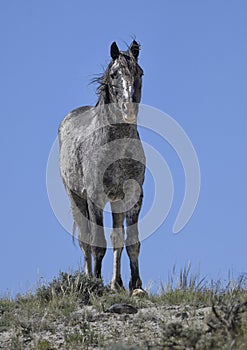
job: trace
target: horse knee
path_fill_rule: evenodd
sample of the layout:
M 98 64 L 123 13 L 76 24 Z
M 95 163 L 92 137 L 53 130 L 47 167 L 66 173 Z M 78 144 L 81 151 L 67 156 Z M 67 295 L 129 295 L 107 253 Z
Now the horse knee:
M 132 259 L 138 258 L 140 251 L 140 245 L 141 245 L 139 241 L 134 244 L 130 245 L 126 244 L 126 249 L 129 257 Z
M 95 260 L 103 261 L 102 260 L 106 252 L 106 248 L 104 247 L 93 246 L 91 247 L 93 256 Z
M 124 243 L 124 229 L 123 227 L 121 228 L 114 228 L 111 233 L 111 238 L 113 249 L 123 249 Z
M 104 247 L 92 246 L 92 252 L 94 259 L 94 276 L 97 278 L 101 278 L 101 273 L 102 261 L 104 257 L 106 250 L 106 248 Z
M 83 252 L 85 256 L 89 256 L 90 255 L 91 257 L 91 248 L 90 244 L 86 243 L 83 241 L 79 240 L 79 244 L 81 249 Z

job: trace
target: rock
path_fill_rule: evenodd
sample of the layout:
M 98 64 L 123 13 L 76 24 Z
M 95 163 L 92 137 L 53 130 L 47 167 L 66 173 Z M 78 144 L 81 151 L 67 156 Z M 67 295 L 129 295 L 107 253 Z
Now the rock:
M 138 309 L 135 307 L 131 305 L 127 304 L 113 304 L 106 312 L 121 314 L 125 313 L 128 314 L 134 314 L 138 312 Z
M 131 295 L 135 297 L 140 297 L 144 298 L 142 297 L 147 297 L 148 295 L 148 294 L 145 290 L 141 289 L 134 289 Z

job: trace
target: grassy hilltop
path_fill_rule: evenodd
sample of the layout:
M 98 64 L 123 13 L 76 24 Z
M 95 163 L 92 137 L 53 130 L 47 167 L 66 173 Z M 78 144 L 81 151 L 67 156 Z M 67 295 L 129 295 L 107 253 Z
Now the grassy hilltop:
M 167 349 L 186 350 L 201 349 L 206 350 L 217 349 L 221 350 L 226 349 L 247 350 L 247 282 L 245 277 L 241 277 L 237 282 L 233 281 L 223 288 L 217 283 L 208 283 L 203 279 L 196 278 L 190 275 L 188 267 L 181 272 L 175 287 L 170 282 L 166 287 L 162 287 L 159 293 L 154 295 L 150 294 L 144 297 L 131 296 L 127 290 L 115 293 L 104 287 L 101 280 L 87 278 L 82 272 L 62 273 L 47 285 L 38 286 L 36 292 L 18 296 L 13 300 L 6 297 L 0 299 L 0 349 L 16 350 L 29 349 L 42 350 L 113 349 L 117 350 L 129 349 Z M 110 312 L 109 308 L 116 303 L 130 304 L 138 312 L 131 314 L 124 312 L 120 314 Z

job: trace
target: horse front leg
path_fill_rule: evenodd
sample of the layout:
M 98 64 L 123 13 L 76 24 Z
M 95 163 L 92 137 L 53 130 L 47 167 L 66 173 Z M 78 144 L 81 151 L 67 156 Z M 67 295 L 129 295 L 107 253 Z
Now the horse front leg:
M 111 289 L 116 290 L 123 288 L 123 284 L 121 276 L 121 257 L 123 249 L 124 243 L 124 226 L 123 224 L 125 216 L 124 213 L 119 212 L 119 207 L 116 201 L 115 203 L 111 203 L 113 223 L 113 229 L 111 235 L 111 239 L 113 248 L 114 256 L 113 275 L 111 283 Z
M 137 204 L 130 210 L 126 213 L 127 237 L 125 242 L 127 253 L 129 257 L 130 261 L 131 277 L 129 285 L 129 289 L 132 290 L 137 289 L 142 287 L 142 282 L 140 277 L 139 268 L 139 261 L 140 245 L 138 229 L 138 219 L 141 207 L 142 201 L 142 194 Z
M 94 276 L 97 278 L 101 278 L 101 275 L 102 261 L 104 257 L 106 250 L 107 243 L 104 235 L 103 220 L 103 209 L 102 209 L 97 206 L 90 200 L 88 200 L 88 210 L 90 222 L 91 245 L 91 249 L 94 260 Z
M 78 227 L 78 240 L 80 247 L 84 254 L 85 274 L 88 276 L 92 276 L 92 266 L 91 243 L 91 238 L 89 226 L 87 201 L 86 198 L 80 197 L 72 191 L 68 191 L 69 197 L 70 199 L 71 209 L 75 225 Z

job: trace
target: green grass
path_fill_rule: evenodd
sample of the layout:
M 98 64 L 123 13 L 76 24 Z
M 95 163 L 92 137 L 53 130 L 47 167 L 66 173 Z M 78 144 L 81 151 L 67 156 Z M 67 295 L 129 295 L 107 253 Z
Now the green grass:
M 48 350 L 65 349 L 72 350 L 100 348 L 105 349 L 163 349 L 193 349 L 198 350 L 225 349 L 247 350 L 247 286 L 246 275 L 236 280 L 230 280 L 228 284 L 223 287 L 220 282 L 214 283 L 191 273 L 191 267 L 189 265 L 176 275 L 174 268 L 167 285 L 161 284 L 159 292 L 143 298 L 132 297 L 128 291 L 114 292 L 103 286 L 102 281 L 94 278 L 88 278 L 80 270 L 73 273 L 62 273 L 47 285 L 40 285 L 35 292 L 19 295 L 13 300 L 7 297 L 0 299 L 0 337 L 9 332 L 8 344 L 3 345 L 3 349 L 18 350 L 27 349 Z M 134 315 L 118 315 L 106 313 L 109 307 L 116 303 L 126 303 L 138 308 L 138 313 Z M 57 339 L 58 335 L 61 339 L 59 344 Z M 103 331 L 99 326 L 104 325 Z

